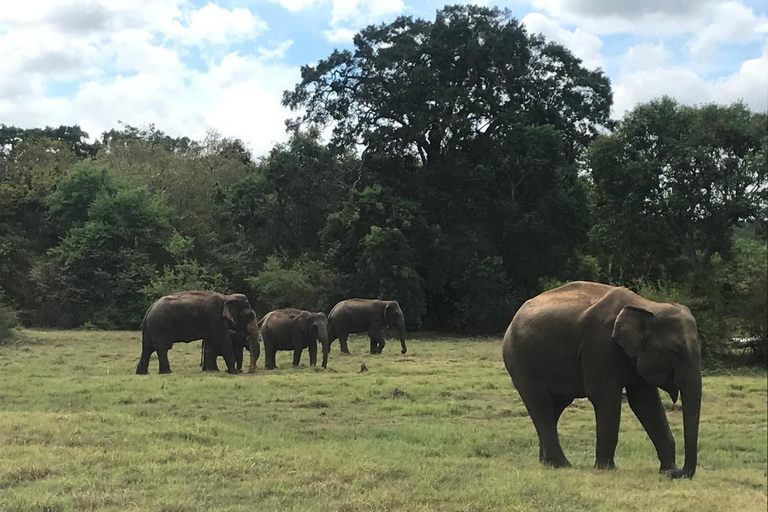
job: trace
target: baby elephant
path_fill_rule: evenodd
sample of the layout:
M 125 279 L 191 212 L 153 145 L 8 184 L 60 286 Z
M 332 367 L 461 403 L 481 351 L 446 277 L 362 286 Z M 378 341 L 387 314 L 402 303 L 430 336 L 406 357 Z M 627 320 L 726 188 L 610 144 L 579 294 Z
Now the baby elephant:
M 217 363 L 218 357 L 224 355 L 213 344 L 203 339 L 201 351 L 201 365 L 202 371 L 211 371 L 215 372 L 219 371 Z M 234 353 L 235 365 L 238 370 L 242 370 L 243 356 L 244 350 L 250 351 L 249 341 L 246 334 L 241 332 L 235 331 L 230 329 L 229 333 Z M 259 345 L 256 341 L 256 359 L 258 359 L 259 351 Z
M 276 368 L 275 357 L 277 350 L 294 350 L 293 366 L 299 365 L 303 349 L 308 348 L 311 366 L 316 365 L 317 355 L 317 342 L 321 342 L 323 353 L 322 367 L 326 368 L 329 349 L 328 330 L 327 319 L 324 313 L 314 313 L 302 310 L 289 308 L 276 310 L 269 313 L 262 320 L 262 335 L 266 359 L 265 366 L 268 370 Z

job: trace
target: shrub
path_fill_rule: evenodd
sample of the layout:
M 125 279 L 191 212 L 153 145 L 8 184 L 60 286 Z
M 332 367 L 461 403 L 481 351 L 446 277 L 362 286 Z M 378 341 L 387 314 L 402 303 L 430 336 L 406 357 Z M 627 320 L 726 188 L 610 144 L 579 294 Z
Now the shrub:
M 8 343 L 12 336 L 12 330 L 17 324 L 17 317 L 15 312 L 8 306 L 4 302 L 4 291 L 0 288 L 0 345 Z
M 256 299 L 254 306 L 260 314 L 277 309 L 291 307 L 313 311 L 323 311 L 327 313 L 334 304 L 340 299 L 339 286 L 339 277 L 335 274 L 322 262 L 308 258 L 298 260 L 289 265 L 285 265 L 278 256 L 270 256 L 259 274 L 245 280 L 253 288 Z

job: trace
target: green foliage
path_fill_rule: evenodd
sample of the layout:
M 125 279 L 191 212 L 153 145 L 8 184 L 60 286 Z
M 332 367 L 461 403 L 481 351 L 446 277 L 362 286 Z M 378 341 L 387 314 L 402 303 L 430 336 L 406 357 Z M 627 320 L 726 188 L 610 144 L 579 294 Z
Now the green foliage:
M 5 303 L 5 293 L 1 287 L 0 289 L 0 345 L 8 343 L 12 337 L 12 330 L 17 324 L 17 317 L 15 311 Z
M 111 188 L 111 179 L 102 180 L 102 189 L 95 189 L 95 199 L 88 205 L 84 222 L 69 229 L 60 244 L 50 249 L 45 258 L 31 271 L 41 300 L 41 321 L 47 324 L 73 327 L 88 321 L 103 328 L 125 328 L 138 326 L 146 304 L 142 289 L 153 277 L 156 266 L 169 258 L 164 246 L 171 235 L 168 209 L 162 201 L 144 188 L 124 184 Z M 76 218 L 82 203 L 79 189 L 68 184 L 69 179 L 80 183 L 84 175 L 95 170 L 79 167 L 68 174 L 54 203 L 71 206 L 75 211 L 61 211 L 65 217 Z M 73 196 L 67 196 L 65 191 L 70 191 Z
M 208 290 L 223 293 L 230 291 L 226 280 L 222 274 L 213 272 L 209 269 L 203 267 L 195 260 L 183 260 L 174 265 L 166 267 L 161 275 L 151 280 L 149 284 L 143 288 L 143 292 L 149 302 L 169 294 L 187 290 Z
M 342 298 L 339 289 L 339 278 L 323 262 L 306 258 L 300 259 L 287 266 L 276 256 L 269 256 L 259 275 L 246 279 L 249 285 L 255 292 L 256 299 L 254 305 L 258 312 L 262 314 L 275 309 L 290 307 L 328 313 L 335 303 Z
M 670 276 L 691 286 L 708 275 L 714 255 L 727 259 L 731 256 L 733 228 L 741 222 L 763 217 L 767 206 L 765 194 L 768 184 L 766 114 L 752 113 L 744 104 L 736 103 L 729 106 L 709 105 L 698 107 L 683 106 L 668 97 L 636 107 L 622 120 L 613 133 L 597 141 L 590 147 L 588 158 L 595 185 L 597 223 L 593 228 L 593 238 L 599 243 L 611 279 L 626 283 L 640 278 L 657 280 Z
M 391 23 L 366 27 L 354 38 L 355 51 L 335 51 L 317 64 L 301 67 L 302 80 L 295 89 L 284 94 L 284 105 L 306 112 L 294 123 L 323 124 L 334 121 L 333 140 L 340 148 L 362 143 L 370 152 L 381 154 L 414 155 L 425 165 L 438 163 L 444 156 L 458 154 L 512 132 L 516 124 L 551 125 L 563 133 L 573 148 L 590 141 L 597 125 L 607 123 L 611 102 L 609 81 L 601 72 L 589 71 L 565 48 L 528 34 L 509 11 L 470 5 L 453 5 L 439 9 L 434 22 L 402 16 Z
M 473 333 L 501 332 L 505 330 L 516 310 L 523 302 L 520 297 L 514 297 L 511 284 L 506 278 L 501 258 L 474 259 L 467 267 L 458 287 L 458 302 L 457 309 L 459 313 L 455 328 L 466 329 Z

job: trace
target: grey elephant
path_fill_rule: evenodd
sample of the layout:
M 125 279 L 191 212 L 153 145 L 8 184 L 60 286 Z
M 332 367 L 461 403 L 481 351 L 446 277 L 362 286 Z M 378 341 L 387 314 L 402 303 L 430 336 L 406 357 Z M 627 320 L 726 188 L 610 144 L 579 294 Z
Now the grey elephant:
M 573 282 L 537 296 L 526 302 L 515 315 L 505 334 L 503 346 L 503 360 L 535 426 L 540 442 L 539 458 L 545 464 L 558 467 L 570 465 L 559 444 L 557 424 L 563 410 L 576 398 L 587 397 L 593 405 L 597 422 L 596 468 L 615 468 L 614 456 L 618 438 L 623 388 L 633 413 L 637 416 L 655 447 L 660 463 L 660 470 L 674 478 L 694 476 L 697 464 L 697 447 L 701 400 L 701 349 L 695 320 L 688 308 L 679 304 L 654 302 L 643 298 L 625 288 L 589 282 Z M 675 466 L 675 444 L 657 388 L 665 390 L 676 403 L 680 392 L 684 422 L 685 464 L 681 470 Z
M 250 353 L 250 348 L 249 339 L 247 333 L 234 331 L 230 329 L 229 334 L 232 345 L 236 368 L 242 371 L 243 355 L 246 348 Z M 215 372 L 219 371 L 217 363 L 218 357 L 223 355 L 219 347 L 218 351 L 213 343 L 207 343 L 204 339 L 201 345 L 201 364 L 202 371 L 211 371 Z M 256 361 L 259 357 L 258 342 L 255 346 L 257 350 Z
M 261 333 L 264 341 L 265 359 L 265 368 L 270 369 L 276 368 L 275 359 L 277 350 L 293 350 L 293 365 L 298 367 L 304 348 L 308 349 L 311 367 L 317 364 L 317 343 L 320 342 L 323 352 L 322 366 L 326 369 L 329 349 L 327 317 L 323 312 L 313 313 L 308 311 L 290 308 L 274 310 L 263 317 L 261 324 Z
M 185 291 L 161 297 L 148 308 L 141 325 L 142 333 L 142 350 L 136 373 L 147 374 L 151 353 L 157 352 L 160 373 L 171 373 L 167 353 L 175 342 L 189 342 L 201 339 L 223 355 L 229 373 L 239 373 L 235 363 L 232 345 L 229 333 L 230 329 L 247 334 L 251 354 L 249 371 L 253 373 L 258 355 L 258 339 L 259 333 L 257 317 L 245 295 L 240 294 L 228 295 L 207 291 Z
M 349 353 L 347 342 L 349 334 L 367 332 L 370 339 L 370 354 L 380 354 L 386 342 L 382 332 L 385 327 L 392 326 L 396 328 L 401 344 L 401 354 L 405 354 L 407 350 L 405 338 L 405 323 L 403 313 L 397 301 L 362 299 L 349 299 L 340 302 L 334 306 L 328 317 L 330 330 L 330 343 L 339 338 L 342 353 Z

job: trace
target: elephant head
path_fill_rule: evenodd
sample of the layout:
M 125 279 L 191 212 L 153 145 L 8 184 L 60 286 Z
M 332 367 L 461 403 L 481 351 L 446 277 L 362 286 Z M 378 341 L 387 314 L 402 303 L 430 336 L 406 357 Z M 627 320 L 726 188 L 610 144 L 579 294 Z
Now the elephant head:
M 693 477 L 697 463 L 697 447 L 701 400 L 701 347 L 698 337 L 695 319 L 687 307 L 676 304 L 654 304 L 650 309 L 632 305 L 624 307 L 615 319 L 612 337 L 628 356 L 635 359 L 638 374 L 649 383 L 667 391 L 675 403 L 681 394 L 684 422 L 685 454 L 684 469 L 671 472 L 671 477 Z
M 405 322 L 403 313 L 397 301 L 390 301 L 386 303 L 383 313 L 383 326 L 393 326 L 396 328 L 401 344 L 401 354 L 405 354 L 407 350 L 405 338 Z
M 246 296 L 241 294 L 235 294 L 227 297 L 223 307 L 222 316 L 232 330 L 247 333 L 250 356 L 249 373 L 255 372 L 255 365 L 260 355 L 258 319 Z
M 315 313 L 304 312 L 293 320 L 305 336 L 314 341 L 319 341 L 321 345 L 323 357 L 322 364 L 323 368 L 326 368 L 329 351 L 330 349 L 328 320 L 325 314 L 321 312 Z

